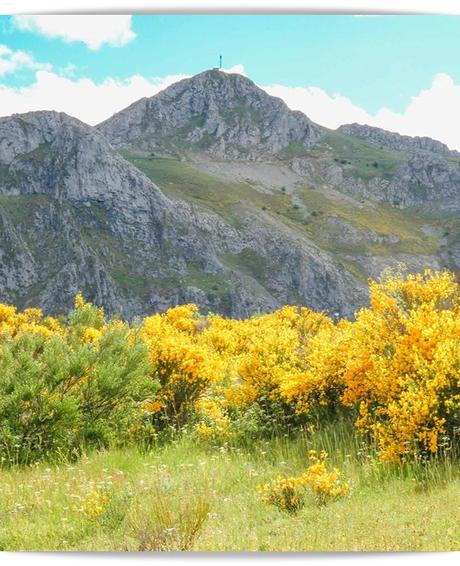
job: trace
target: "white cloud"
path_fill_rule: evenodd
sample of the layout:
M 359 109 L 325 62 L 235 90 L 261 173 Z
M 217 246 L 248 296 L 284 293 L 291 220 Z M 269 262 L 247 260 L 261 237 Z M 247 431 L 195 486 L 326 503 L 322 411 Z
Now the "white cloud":
M 17 71 L 21 69 L 27 69 L 34 70 L 50 68 L 52 67 L 50 65 L 38 63 L 28 54 L 22 51 L 14 51 L 7 46 L 0 43 L 0 76 Z
M 120 47 L 133 40 L 137 36 L 132 29 L 132 16 L 128 15 L 14 15 L 13 22 L 18 29 L 39 34 L 49 38 L 57 38 L 69 42 L 84 42 L 91 50 L 97 50 L 104 44 L 108 44 L 114 47 Z
M 221 71 L 230 74 L 235 73 L 240 74 L 246 76 L 244 65 L 240 64 L 238 64 L 228 68 L 222 68 Z
M 410 136 L 427 136 L 445 143 L 452 149 L 460 150 L 460 116 L 458 110 L 460 106 L 460 85 L 456 85 L 451 77 L 446 74 L 438 74 L 433 79 L 431 86 L 412 97 L 409 103 L 403 112 L 396 112 L 383 106 L 376 114 L 370 114 L 342 95 L 330 95 L 320 88 L 312 87 L 291 87 L 280 85 L 274 85 L 262 87 L 270 94 L 281 97 L 290 108 L 302 111 L 314 121 L 329 128 L 336 128 L 342 124 L 354 122 L 375 126 Z
M 291 109 L 301 111 L 314 121 L 324 126 L 335 129 L 341 124 L 349 122 L 364 122 L 370 119 L 369 115 L 362 109 L 355 105 L 346 97 L 339 95 L 330 95 L 320 88 L 314 87 L 292 87 L 276 84 L 269 86 L 262 86 L 262 88 L 271 95 L 283 99 Z
M 460 150 L 460 88 L 448 74 L 438 74 L 434 78 L 430 87 L 413 96 L 402 113 L 384 107 L 374 114 L 370 114 L 344 96 L 337 94 L 331 95 L 317 87 L 293 87 L 277 84 L 261 87 L 270 94 L 282 98 L 290 108 L 302 111 L 314 121 L 329 128 L 336 128 L 342 124 L 354 122 L 371 125 L 413 136 L 428 136 L 446 143 L 450 148 Z M 35 110 L 53 110 L 62 111 L 92 125 L 97 124 L 140 98 L 152 96 L 169 85 L 189 75 L 177 75 L 150 79 L 137 75 L 122 81 L 109 78 L 99 84 L 88 78 L 76 79 L 73 74 L 74 68 L 70 66 L 58 74 L 49 70 L 36 70 L 34 83 L 28 86 L 16 88 L 0 84 L 0 111 L 3 116 Z M 0 44 L 0 74 L 2 74 L 2 61 L 11 59 L 12 50 Z M 229 72 L 246 73 L 242 64 L 223 70 Z M 15 59 L 25 65 L 39 65 L 20 57 Z
M 149 79 L 135 75 L 124 81 L 119 81 L 109 78 L 98 84 L 87 78 L 77 80 L 48 71 L 37 71 L 35 82 L 30 86 L 15 88 L 0 84 L 0 111 L 3 116 L 37 110 L 54 110 L 64 112 L 81 120 L 91 125 L 95 125 L 140 98 L 153 95 L 175 82 L 187 76 L 179 75 Z
M 458 110 L 460 106 L 460 85 L 456 85 L 450 76 L 442 73 L 435 76 L 430 88 L 423 90 L 411 99 L 404 112 L 398 113 L 386 108 L 380 109 L 376 115 L 372 117 L 373 125 L 413 136 L 428 136 L 446 143 L 450 148 L 460 150 L 460 118 Z

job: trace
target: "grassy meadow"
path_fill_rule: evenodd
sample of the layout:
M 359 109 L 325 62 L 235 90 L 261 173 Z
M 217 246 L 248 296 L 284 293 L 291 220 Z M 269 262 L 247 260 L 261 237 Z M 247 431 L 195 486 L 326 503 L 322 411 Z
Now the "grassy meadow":
M 186 439 L 175 441 L 162 448 L 143 453 L 134 448 L 95 453 L 74 463 L 46 464 L 0 471 L 0 549 L 5 550 L 144 551 L 173 550 L 204 551 L 385 551 L 460 550 L 460 518 L 458 512 L 460 493 L 459 468 L 445 462 L 435 462 L 427 469 L 396 469 L 379 464 L 354 441 L 350 428 L 344 426 L 293 439 L 279 438 L 256 443 L 249 448 L 201 445 Z M 334 462 L 350 482 L 351 488 L 346 497 L 320 508 L 312 498 L 298 513 L 290 514 L 264 503 L 257 494 L 257 486 L 277 475 L 300 471 L 305 467 L 306 453 L 310 446 L 323 447 L 334 455 Z M 100 505 L 103 511 L 92 514 Z
M 326 314 L 291 306 L 243 320 L 200 314 L 196 305 L 181 305 L 138 321 L 128 322 L 106 316 L 103 309 L 89 303 L 79 294 L 70 315 L 52 318 L 33 308 L 19 311 L 12 305 L 0 305 L 0 550 L 149 551 L 379 551 L 460 550 L 460 288 L 453 273 L 427 271 L 416 276 L 387 272 L 379 282 L 370 282 L 370 306 L 360 310 L 353 320 L 331 320 Z

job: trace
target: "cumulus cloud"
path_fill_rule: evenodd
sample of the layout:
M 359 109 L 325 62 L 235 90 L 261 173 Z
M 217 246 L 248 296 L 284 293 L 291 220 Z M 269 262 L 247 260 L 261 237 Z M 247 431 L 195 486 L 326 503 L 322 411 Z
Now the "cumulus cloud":
M 99 84 L 87 78 L 79 79 L 73 79 L 68 76 L 61 76 L 51 71 L 37 71 L 35 82 L 30 86 L 15 88 L 0 84 L 0 111 L 3 116 L 35 110 L 54 110 L 64 112 L 81 120 L 91 125 L 97 124 L 140 98 L 153 95 L 175 82 L 185 77 L 185 75 L 177 75 L 160 78 L 147 79 L 141 76 L 135 75 L 124 81 L 119 81 L 109 78 Z
M 259 86 L 272 95 L 282 98 L 291 109 L 300 110 L 317 123 L 334 129 L 343 124 L 354 122 L 371 125 L 412 136 L 428 136 L 446 143 L 450 148 L 460 150 L 460 120 L 458 112 L 460 105 L 460 88 L 448 74 L 438 74 L 433 79 L 431 86 L 413 96 L 404 111 L 397 112 L 383 106 L 376 114 L 370 114 L 346 97 L 339 94 L 330 94 L 318 87 L 294 87 L 278 84 Z M 74 70 L 71 66 L 59 73 L 43 68 L 36 70 L 34 82 L 30 85 L 17 88 L 0 84 L 0 111 L 2 116 L 34 110 L 55 110 L 65 112 L 91 125 L 97 124 L 140 98 L 152 96 L 173 83 L 190 75 L 175 75 L 159 78 L 147 78 L 135 75 L 123 81 L 110 78 L 98 83 L 88 78 L 74 78 Z M 11 60 L 13 52 L 0 44 L 0 75 L 8 71 L 14 63 L 1 63 Z M 14 58 L 15 64 L 32 67 L 38 64 L 22 56 Z M 224 70 L 224 72 L 246 74 L 242 64 Z
M 319 88 L 311 87 L 291 87 L 280 85 L 274 85 L 262 87 L 270 94 L 282 98 L 290 108 L 304 112 L 314 121 L 329 128 L 336 128 L 342 124 L 354 122 L 378 127 L 410 136 L 427 136 L 445 143 L 452 149 L 460 150 L 460 120 L 458 110 L 460 106 L 460 85 L 456 85 L 452 77 L 446 74 L 438 74 L 433 79 L 431 86 L 412 97 L 404 111 L 396 112 L 383 106 L 376 114 L 370 114 L 342 95 L 331 95 Z
M 324 126 L 334 129 L 344 123 L 353 122 L 365 122 L 372 118 L 363 110 L 354 104 L 347 98 L 338 94 L 334 95 L 330 95 L 322 89 L 315 87 L 291 87 L 278 84 L 268 86 L 261 86 L 265 91 L 271 95 L 283 99 L 292 110 L 298 110 L 303 112 L 314 121 Z
M 0 76 L 23 69 L 27 69 L 34 70 L 51 68 L 50 65 L 38 63 L 28 54 L 22 51 L 14 51 L 7 46 L 0 43 Z
M 50 38 L 57 38 L 67 42 L 83 42 L 89 49 L 96 50 L 105 44 L 115 47 L 119 47 L 125 45 L 134 39 L 136 35 L 132 29 L 132 16 L 128 15 L 15 15 L 12 20 L 14 25 L 22 31 L 32 32 Z
M 380 109 L 376 115 L 372 117 L 372 124 L 390 130 L 413 136 L 428 136 L 446 143 L 450 148 L 460 150 L 460 120 L 458 110 L 460 106 L 460 85 L 456 85 L 451 77 L 447 74 L 442 73 L 435 76 L 430 87 L 422 91 L 411 99 L 404 112 L 398 113 L 386 108 Z

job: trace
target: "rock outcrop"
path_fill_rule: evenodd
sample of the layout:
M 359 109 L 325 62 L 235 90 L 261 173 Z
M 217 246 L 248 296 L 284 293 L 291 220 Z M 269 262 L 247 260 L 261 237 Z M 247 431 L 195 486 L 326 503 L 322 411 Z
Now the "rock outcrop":
M 78 290 L 91 301 L 127 318 L 142 316 L 180 303 L 195 302 L 204 310 L 239 317 L 271 310 L 289 302 L 348 317 L 367 300 L 367 279 L 403 261 L 410 271 L 444 267 L 460 268 L 459 240 L 460 176 L 458 154 L 428 138 L 410 138 L 355 124 L 333 132 L 313 123 L 307 116 L 290 110 L 281 100 L 268 95 L 247 78 L 212 70 L 175 84 L 153 97 L 140 100 L 95 128 L 59 112 L 36 112 L 0 119 L 0 302 L 42 307 L 49 313 L 68 311 Z
M 460 153 L 449 149 L 447 145 L 428 137 L 413 137 L 392 132 L 387 131 L 381 128 L 354 123 L 340 126 L 338 129 L 342 133 L 368 141 L 381 147 L 397 151 L 412 153 L 432 153 L 444 156 L 456 157 L 460 157 Z
M 227 74 L 218 70 L 211 70 L 173 84 L 160 93 L 150 98 L 143 98 L 99 125 L 98 129 L 117 147 L 133 149 L 170 155 L 206 155 L 220 159 L 237 159 L 260 160 L 293 149 L 310 148 L 320 137 L 323 130 L 300 112 L 290 110 L 281 99 L 270 96 L 246 77 L 236 74 Z
M 203 309 L 222 312 L 234 316 L 245 316 L 253 312 L 273 309 L 286 302 L 301 302 L 317 309 L 327 309 L 349 315 L 360 302 L 346 300 L 355 285 L 353 278 L 330 256 L 305 237 L 298 237 L 275 219 L 248 210 L 241 213 L 239 227 L 234 227 L 218 216 L 179 200 L 171 200 L 151 181 L 116 152 L 100 132 L 66 115 L 53 112 L 36 112 L 0 120 L 0 138 L 2 142 L 0 192 L 0 219 L 2 230 L 0 245 L 0 300 L 17 304 L 42 306 L 47 312 L 58 312 L 70 309 L 74 295 L 80 290 L 91 300 L 103 306 L 110 312 L 120 312 L 128 318 L 164 309 L 181 302 L 197 302 Z M 243 271 L 226 266 L 221 257 L 245 259 L 263 266 L 256 278 L 249 269 Z

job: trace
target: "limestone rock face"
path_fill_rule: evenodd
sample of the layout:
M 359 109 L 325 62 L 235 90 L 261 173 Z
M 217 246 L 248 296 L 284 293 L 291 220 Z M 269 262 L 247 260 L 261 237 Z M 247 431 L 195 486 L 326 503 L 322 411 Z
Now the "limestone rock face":
M 80 290 L 91 300 L 103 306 L 110 312 L 120 312 L 128 318 L 167 308 L 175 304 L 194 301 L 206 310 L 218 311 L 234 316 L 246 316 L 255 311 L 271 310 L 293 299 L 320 309 L 324 308 L 349 314 L 359 304 L 344 301 L 354 284 L 353 278 L 328 255 L 306 238 L 298 238 L 274 219 L 242 211 L 239 227 L 230 225 L 217 215 L 179 200 L 171 200 L 147 177 L 118 154 L 100 132 L 66 115 L 52 112 L 37 112 L 0 120 L 0 138 L 2 142 L 0 190 L 0 288 L 1 300 L 18 304 L 42 306 L 47 312 L 60 312 L 70 308 L 75 294 Z M 242 253 L 266 267 L 258 279 L 222 264 L 221 256 L 237 256 Z
M 314 124 L 307 116 L 290 110 L 281 100 L 270 96 L 245 77 L 212 70 L 175 84 L 153 97 L 140 100 L 95 128 L 58 112 L 34 112 L 0 119 L 0 302 L 42 307 L 48 313 L 68 312 L 78 291 L 108 311 L 130 319 L 188 302 L 197 303 L 204 312 L 219 312 L 236 318 L 272 310 L 288 303 L 349 317 L 367 301 L 367 278 L 377 278 L 382 270 L 404 263 L 411 272 L 444 267 L 460 269 L 460 160 L 458 154 L 429 138 L 411 138 L 365 126 L 343 126 L 338 133 Z
M 321 135 L 322 129 L 300 112 L 291 111 L 281 99 L 270 96 L 245 77 L 237 74 L 227 74 L 217 70 L 211 70 L 174 84 L 155 96 L 141 99 L 99 125 L 98 129 L 117 147 L 125 147 L 165 154 L 204 154 L 221 159 L 240 159 L 259 160 L 279 153 L 293 147 L 310 147 Z
M 387 149 L 412 153 L 433 153 L 445 156 L 460 156 L 459 152 L 451 150 L 443 143 L 428 137 L 411 137 L 406 135 L 402 135 L 394 132 L 390 132 L 380 128 L 354 123 L 340 126 L 338 129 L 342 133 L 368 141 Z

